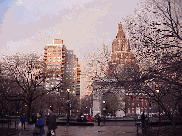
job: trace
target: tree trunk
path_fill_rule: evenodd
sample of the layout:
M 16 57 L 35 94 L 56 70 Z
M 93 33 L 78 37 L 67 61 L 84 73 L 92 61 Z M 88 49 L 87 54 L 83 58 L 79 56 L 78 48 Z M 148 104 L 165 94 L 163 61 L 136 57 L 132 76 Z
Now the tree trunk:
M 173 134 L 176 135 L 176 130 L 175 121 L 173 119 L 172 123 L 173 129 Z
M 31 121 L 30 120 L 31 114 L 31 109 L 32 101 L 29 101 L 28 107 L 27 118 L 27 122 Z

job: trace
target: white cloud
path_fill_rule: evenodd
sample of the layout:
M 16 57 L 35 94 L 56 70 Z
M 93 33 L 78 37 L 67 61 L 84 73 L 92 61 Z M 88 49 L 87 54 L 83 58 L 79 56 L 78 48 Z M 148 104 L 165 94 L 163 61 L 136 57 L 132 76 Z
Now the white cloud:
M 22 4 L 17 0 L 12 3 L 11 7 L 5 16 L 2 26 L 2 34 L 0 35 L 1 43 L 1 47 L 0 54 L 9 53 L 14 50 L 21 52 L 29 52 L 34 50 L 39 52 L 43 52 L 43 49 L 46 44 L 52 43 L 52 39 L 57 38 L 63 39 L 64 43 L 68 49 L 75 50 L 77 57 L 82 58 L 84 51 L 90 51 L 95 48 L 104 43 L 108 43 L 108 45 L 111 45 L 113 39 L 114 39 L 117 32 L 117 23 L 122 21 L 122 17 L 132 13 L 132 6 L 131 1 L 135 3 L 134 6 L 136 5 L 136 0 L 128 0 L 127 2 L 123 0 L 118 1 L 102 0 L 104 1 L 96 0 L 50 0 L 21 0 Z

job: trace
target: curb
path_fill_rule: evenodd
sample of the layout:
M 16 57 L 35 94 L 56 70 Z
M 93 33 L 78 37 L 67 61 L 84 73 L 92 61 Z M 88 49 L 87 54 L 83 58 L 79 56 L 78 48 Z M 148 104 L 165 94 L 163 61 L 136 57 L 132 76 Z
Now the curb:
M 12 133 L 4 135 L 5 136 L 10 136 L 15 135 L 21 132 L 20 131 L 19 129 L 17 132 Z

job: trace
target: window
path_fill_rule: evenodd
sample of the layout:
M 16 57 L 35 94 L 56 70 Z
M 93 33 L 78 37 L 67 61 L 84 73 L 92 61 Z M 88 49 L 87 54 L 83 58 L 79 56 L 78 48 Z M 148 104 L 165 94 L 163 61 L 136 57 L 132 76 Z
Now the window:
M 56 50 L 53 50 L 53 52 L 56 52 Z
M 132 103 L 132 106 L 134 106 L 134 103 Z
M 134 113 L 134 108 L 132 108 L 132 113 Z
M 128 113 L 130 113 L 130 108 L 128 108 Z

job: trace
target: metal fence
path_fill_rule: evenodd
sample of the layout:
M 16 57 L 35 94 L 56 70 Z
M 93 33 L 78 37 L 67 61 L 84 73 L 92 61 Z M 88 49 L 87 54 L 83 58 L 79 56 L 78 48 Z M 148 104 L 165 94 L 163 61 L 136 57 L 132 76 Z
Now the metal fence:
M 18 132 L 19 128 L 18 129 L 19 121 L 17 120 L 4 119 L 0 119 L 0 126 L 1 132 L 3 129 L 3 132 L 0 133 L 8 134 L 12 132 L 13 129 L 13 132 Z

